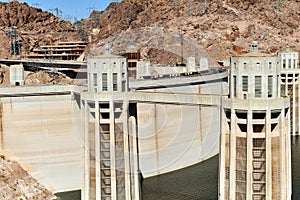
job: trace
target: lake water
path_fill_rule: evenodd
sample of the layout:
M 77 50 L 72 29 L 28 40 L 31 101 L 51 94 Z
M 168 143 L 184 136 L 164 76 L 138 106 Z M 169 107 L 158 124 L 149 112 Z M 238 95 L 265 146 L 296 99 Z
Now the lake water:
M 151 178 L 144 179 L 142 186 L 142 192 L 143 200 L 213 200 L 218 198 L 218 156 L 216 156 L 204 162 L 178 171 Z M 292 171 L 293 191 L 292 200 L 300 200 L 300 136 L 294 136 L 291 138 L 292 148 Z M 60 193 L 61 200 L 80 200 L 80 191 L 74 191 L 72 192 Z

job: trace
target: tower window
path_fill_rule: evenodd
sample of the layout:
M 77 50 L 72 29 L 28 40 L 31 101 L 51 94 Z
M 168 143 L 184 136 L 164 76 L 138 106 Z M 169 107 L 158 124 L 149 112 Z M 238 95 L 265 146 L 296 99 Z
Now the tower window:
M 245 63 L 243 64 L 244 68 L 245 70 L 247 66 L 247 63 Z
M 103 91 L 107 91 L 108 90 L 107 83 L 107 73 L 103 73 L 102 76 L 102 89 Z
M 272 82 L 273 79 L 273 76 L 271 75 L 269 75 L 268 78 L 268 97 L 272 97 L 273 84 L 273 80 Z
M 286 68 L 286 61 L 287 60 L 283 59 L 283 68 Z
M 262 88 L 261 83 L 261 76 L 255 76 L 255 97 L 261 97 L 261 86 Z
M 234 97 L 236 97 L 236 76 L 233 76 L 233 87 Z
M 291 68 L 291 59 L 289 59 L 288 62 L 288 68 Z
M 242 90 L 243 92 L 247 92 L 248 90 L 248 76 L 242 76 Z
M 256 64 L 256 68 L 259 69 L 260 67 L 260 63 L 258 61 Z
M 117 78 L 118 80 L 117 73 L 113 73 L 113 91 L 117 91 L 118 90 L 118 86 L 117 81 L 118 81 Z
M 272 62 L 269 62 L 269 69 L 272 69 Z
M 97 86 L 97 74 L 95 72 L 93 75 L 93 86 Z

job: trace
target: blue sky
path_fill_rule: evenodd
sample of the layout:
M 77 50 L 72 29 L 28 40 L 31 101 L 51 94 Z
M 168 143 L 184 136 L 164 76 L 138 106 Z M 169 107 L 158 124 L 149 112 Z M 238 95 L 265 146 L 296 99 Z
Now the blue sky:
M 67 19 L 72 17 L 76 17 L 77 19 L 86 18 L 89 16 L 89 8 L 88 10 L 89 6 L 91 9 L 96 8 L 96 10 L 103 10 L 108 6 L 110 2 L 113 2 L 113 0 L 61 0 L 19 0 L 19 2 L 25 2 L 29 5 L 35 7 L 41 8 L 45 11 L 50 11 L 49 9 L 53 9 L 57 8 L 62 11 L 62 17 Z M 0 1 L 3 2 L 9 2 L 9 0 L 3 0 L 5 1 Z M 54 15 L 57 11 L 51 11 Z

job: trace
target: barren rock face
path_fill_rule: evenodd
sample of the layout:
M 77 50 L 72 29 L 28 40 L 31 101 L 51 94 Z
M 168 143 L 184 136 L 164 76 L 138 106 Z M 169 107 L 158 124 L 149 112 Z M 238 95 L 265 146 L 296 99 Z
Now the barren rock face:
M 44 200 L 50 199 L 55 196 L 43 186 L 41 185 L 33 178 L 17 163 L 13 161 L 7 160 L 4 156 L 0 156 L 0 199 L 46 199 Z
M 99 27 L 99 34 L 94 37 L 94 43 L 96 44 L 109 42 L 106 38 L 113 35 L 117 35 L 124 31 L 144 27 L 162 27 L 166 29 L 182 33 L 186 36 L 195 39 L 199 45 L 206 49 L 215 60 L 219 60 L 227 58 L 231 55 L 238 54 L 248 50 L 251 43 L 254 39 L 260 43 L 260 49 L 265 52 L 274 53 L 288 45 L 295 50 L 300 51 L 299 42 L 300 30 L 299 25 L 300 15 L 300 4 L 298 0 L 284 1 L 260 0 L 247 0 L 243 1 L 237 0 L 206 0 L 208 1 L 192 0 L 125 0 L 110 7 L 101 13 L 101 24 Z M 128 45 L 132 42 L 128 39 L 127 43 Z
M 75 27 L 69 22 L 64 21 L 56 17 L 51 13 L 42 11 L 42 10 L 37 8 L 33 8 L 29 6 L 25 3 L 20 3 L 16 1 L 6 3 L 0 2 L 0 58 L 10 57 L 10 38 L 6 34 L 6 29 L 15 25 L 18 29 L 19 35 L 18 40 L 29 43 L 29 50 L 40 45 L 48 44 L 52 44 L 58 41 L 62 41 L 79 40 L 81 39 L 75 30 Z M 24 43 L 22 55 L 26 53 L 25 48 L 26 45 Z

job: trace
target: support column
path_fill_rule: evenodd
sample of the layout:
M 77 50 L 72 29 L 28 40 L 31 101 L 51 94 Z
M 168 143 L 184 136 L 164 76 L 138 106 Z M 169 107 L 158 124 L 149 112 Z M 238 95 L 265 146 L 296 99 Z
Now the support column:
M 290 139 L 291 135 L 289 134 L 290 132 L 290 126 L 288 126 L 290 123 L 290 110 L 287 114 L 287 116 L 284 122 L 288 125 L 286 126 L 288 130 L 288 131 L 285 132 L 285 136 L 286 154 L 289 154 L 285 156 L 285 161 L 287 164 L 286 163 L 287 173 L 286 181 L 287 185 L 287 195 L 286 199 L 291 199 L 292 189 L 292 174 L 291 157 L 291 143 Z
M 295 82 L 296 76 L 295 78 L 295 74 L 293 71 L 293 78 L 292 82 L 293 92 L 292 96 L 293 100 L 292 105 L 293 105 L 292 110 L 293 108 L 292 115 L 293 115 L 292 118 L 292 134 L 294 135 L 296 134 L 295 130 L 296 126 L 295 128 L 296 124 L 295 125 L 296 116 L 296 103 L 295 86 L 296 86 Z
M 96 167 L 95 165 L 96 170 L 95 174 L 96 182 L 96 199 L 99 200 L 101 199 L 101 172 L 100 161 L 101 157 L 100 152 L 100 145 L 101 141 L 100 136 L 100 117 L 99 102 L 97 101 L 95 101 L 95 161 Z
M 298 92 L 298 96 L 297 94 L 298 100 L 297 99 L 298 106 L 298 110 L 297 108 L 298 114 L 298 136 L 300 133 L 300 96 L 299 98 L 300 92 L 300 83 L 299 85 L 300 79 L 299 81 L 300 77 L 299 78 L 300 75 L 299 73 L 297 82 Z M 296 93 L 295 96 L 296 98 Z
M 269 106 L 268 106 L 266 114 L 266 119 L 265 124 L 266 128 L 265 132 L 266 144 L 266 199 L 272 199 L 272 142 L 271 125 L 271 121 L 270 123 L 271 117 L 271 111 Z
M 285 96 L 288 96 L 288 76 L 286 72 L 285 75 Z
M 140 194 L 141 190 L 141 187 L 139 178 L 139 174 L 138 157 L 138 149 L 137 145 L 138 145 L 137 141 L 138 138 L 136 128 L 136 120 L 133 116 L 129 118 L 130 134 L 132 137 L 132 156 L 133 166 L 134 184 L 134 190 L 133 199 L 136 200 L 140 200 L 141 198 Z
M 110 116 L 110 148 L 110 154 L 111 172 L 111 198 L 112 200 L 117 199 L 117 191 L 116 184 L 117 186 L 116 173 L 116 167 L 117 169 L 116 163 L 116 159 L 115 161 L 116 156 L 115 149 L 116 149 L 115 144 L 115 124 L 114 107 L 114 103 L 112 100 L 109 102 Z
M 253 139 L 252 116 L 252 110 L 251 106 L 249 106 L 247 114 L 247 137 L 247 158 L 246 177 L 246 182 L 247 180 L 246 187 L 246 200 L 252 200 L 252 184 L 253 180 L 252 175 L 252 170 L 253 144 Z
M 221 125 L 220 138 L 219 144 L 220 144 L 219 165 L 219 186 L 218 184 L 219 190 L 218 198 L 219 200 L 224 199 L 229 197 L 225 197 L 225 179 L 226 179 L 225 175 L 226 165 L 225 167 L 226 157 L 226 153 L 230 153 L 228 152 L 226 152 L 226 134 L 228 134 L 230 133 L 230 127 L 229 129 L 229 133 L 228 133 L 222 125 L 222 120 L 220 121 Z M 227 119 L 225 119 L 225 124 L 227 121 Z M 219 109 L 222 111 L 222 108 Z M 220 113 L 222 116 L 222 112 Z M 223 104 L 219 105 L 222 106 L 222 105 Z
M 231 109 L 231 129 L 232 131 L 230 133 L 230 180 L 233 182 L 230 182 L 229 191 L 229 199 L 231 200 L 235 200 L 236 198 L 236 128 L 237 124 L 236 123 L 236 118 L 235 111 L 232 107 Z
M 286 151 L 286 136 L 285 138 L 286 130 L 283 129 L 285 128 L 289 128 L 284 126 L 285 120 L 285 110 L 284 107 L 281 111 L 280 120 L 280 162 L 281 170 L 280 180 L 281 186 L 286 186 L 287 184 L 286 180 L 287 180 L 286 174 L 287 176 L 286 169 L 287 165 L 286 164 L 286 156 L 287 158 Z M 281 199 L 285 199 L 288 198 L 284 195 L 286 195 L 286 187 L 280 187 L 281 189 Z
M 88 129 L 89 115 L 88 111 L 89 113 L 88 107 L 86 99 L 82 105 L 82 108 L 84 117 L 83 118 L 85 122 L 84 124 L 84 128 L 83 145 L 83 157 L 84 161 L 83 180 L 83 184 L 84 192 L 82 193 L 83 199 L 90 199 L 89 196 L 90 196 L 89 191 L 89 187 L 90 187 L 89 183 L 90 179 L 90 172 L 89 165 L 90 167 L 89 156 L 89 131 Z
M 125 164 L 124 170 L 125 176 L 125 193 L 126 199 L 133 199 L 132 196 L 132 191 L 131 184 L 132 186 L 131 179 L 131 166 L 132 164 L 131 159 L 131 155 L 130 138 L 131 136 L 129 131 L 128 130 L 128 109 L 129 105 L 128 101 L 125 101 L 123 105 L 123 109 L 127 109 L 123 111 L 123 120 L 124 146 L 124 152 L 125 160 L 124 158 Z

